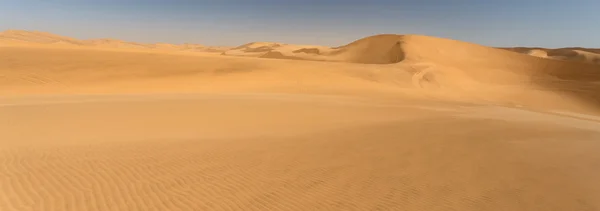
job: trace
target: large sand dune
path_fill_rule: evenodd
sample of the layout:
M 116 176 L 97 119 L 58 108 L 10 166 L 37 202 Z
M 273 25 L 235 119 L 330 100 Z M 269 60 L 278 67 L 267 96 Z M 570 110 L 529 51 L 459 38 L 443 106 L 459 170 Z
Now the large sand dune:
M 319 51 L 304 53 L 276 53 L 277 48 L 284 48 L 286 44 L 268 43 L 250 44 L 233 49 L 260 49 L 255 56 L 266 58 L 295 59 L 372 64 L 383 64 L 396 65 L 396 69 L 403 69 L 413 74 L 411 81 L 419 87 L 435 87 L 439 91 L 444 91 L 442 97 L 458 97 L 473 98 L 480 100 L 502 101 L 513 103 L 548 105 L 547 101 L 554 101 L 551 106 L 559 106 L 566 98 L 570 102 L 580 102 L 585 104 L 575 106 L 600 106 L 600 98 L 598 82 L 600 81 L 600 66 L 583 63 L 542 59 L 479 45 L 453 40 L 417 35 L 377 35 L 358 40 L 347 45 L 326 50 L 326 53 L 314 53 Z M 554 94 L 555 99 L 537 99 L 537 97 L 547 97 Z M 294 49 L 307 49 L 295 46 Z
M 600 184 L 600 116 L 600 65 L 544 58 L 453 40 L 417 35 L 375 35 L 335 48 L 263 42 L 250 43 L 218 54 L 179 52 L 185 46 L 153 43 L 151 49 L 133 50 L 138 44 L 112 40 L 82 41 L 50 34 L 13 32 L 0 35 L 0 210 L 392 210 L 600 210 Z M 190 49 L 206 47 L 187 44 Z

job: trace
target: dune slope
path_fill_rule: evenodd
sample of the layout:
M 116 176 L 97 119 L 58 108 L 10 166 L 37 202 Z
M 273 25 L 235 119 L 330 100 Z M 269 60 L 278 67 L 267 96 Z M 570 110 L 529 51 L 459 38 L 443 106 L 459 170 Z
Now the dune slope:
M 553 92 L 562 98 L 573 98 L 597 109 L 600 104 L 600 66 L 585 63 L 544 59 L 460 41 L 417 35 L 377 35 L 361 39 L 336 49 L 335 60 L 342 60 L 347 62 L 377 64 L 395 64 L 408 65 L 417 70 L 416 74 L 421 74 L 428 77 L 422 79 L 439 83 L 464 94 L 487 95 L 482 88 L 500 88 L 519 87 L 512 96 L 504 99 L 515 98 L 515 94 L 533 90 L 546 92 Z

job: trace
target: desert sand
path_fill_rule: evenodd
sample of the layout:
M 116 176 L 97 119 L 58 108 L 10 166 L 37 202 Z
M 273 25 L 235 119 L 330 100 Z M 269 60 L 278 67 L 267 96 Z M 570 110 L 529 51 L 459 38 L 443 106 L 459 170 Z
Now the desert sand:
M 517 47 L 515 48 L 500 48 L 507 50 L 545 58 L 562 60 L 573 61 L 585 62 L 595 64 L 600 64 L 600 49 L 588 48 L 580 48 L 582 47 L 574 48 L 560 48 L 556 49 L 538 48 Z
M 185 52 L 216 52 L 220 53 L 229 49 L 229 47 L 213 46 L 206 46 L 198 44 L 179 44 L 157 43 L 147 44 L 149 43 L 139 43 L 109 38 L 82 40 L 39 31 L 11 30 L 0 32 L 0 46 L 5 45 L 12 46 L 16 45 L 20 46 L 27 45 L 33 45 L 37 47 L 72 47 L 80 48 L 84 47 L 93 48 L 97 50 L 145 50 Z
M 266 42 L 257 42 L 231 48 L 200 45 L 142 44 L 111 39 L 81 40 L 45 33 L 12 30 L 0 34 L 0 204 L 0 210 L 99 210 L 477 210 L 600 210 L 600 96 L 600 65 L 585 61 L 553 59 L 545 49 L 514 52 L 460 41 L 417 35 L 375 35 L 338 47 L 311 46 Z

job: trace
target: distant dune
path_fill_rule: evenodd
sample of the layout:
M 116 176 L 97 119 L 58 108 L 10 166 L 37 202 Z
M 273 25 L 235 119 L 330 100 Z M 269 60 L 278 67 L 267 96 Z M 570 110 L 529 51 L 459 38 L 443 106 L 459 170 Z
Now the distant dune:
M 45 32 L 34 31 L 14 30 L 9 30 L 0 32 L 0 42 L 6 42 L 25 43 L 48 44 L 62 44 L 83 45 L 87 45 L 87 43 L 83 41 L 72 38 L 57 35 Z
M 108 210 L 443 210 L 479 211 L 484 210 L 600 210 L 600 184 L 600 65 L 593 64 L 595 52 L 576 49 L 551 51 L 542 48 L 505 50 L 461 41 L 418 35 L 383 34 L 366 37 L 339 47 L 329 47 L 266 42 L 254 42 L 230 49 L 192 44 L 175 45 L 163 43 L 145 44 L 109 39 L 79 40 L 41 32 L 7 31 L 0 35 L 0 211 L 71 210 L 75 211 Z
M 45 32 L 17 30 L 7 30 L 9 31 L 0 32 L 0 44 L 8 45 L 23 44 L 29 45 L 34 44 L 39 44 L 68 47 L 91 47 L 109 49 L 123 49 L 146 50 L 180 51 L 199 52 L 223 52 L 229 49 L 229 47 L 205 46 L 197 44 L 183 44 L 179 45 L 163 43 L 158 43 L 150 44 L 131 42 L 114 39 L 99 39 L 81 40 L 57 35 Z
M 588 48 L 559 48 L 555 49 L 539 48 L 516 47 L 514 48 L 500 48 L 507 50 L 537 56 L 544 55 L 540 57 L 546 58 L 562 60 L 583 62 L 595 64 L 600 64 L 600 49 Z M 531 52 L 537 52 L 533 54 Z
M 521 53 L 542 58 L 548 58 L 548 54 L 545 50 L 539 49 L 532 49 L 530 50 L 529 50 L 522 52 Z
M 92 39 L 94 40 L 89 40 L 83 41 L 88 45 L 97 47 L 114 48 L 135 49 L 150 49 L 156 46 L 157 45 L 147 44 L 141 44 L 132 42 L 128 42 L 114 39 Z M 161 46 L 163 45 L 158 45 Z
M 307 60 L 324 61 L 335 60 L 333 57 L 325 57 L 335 52 L 335 50 L 329 47 L 321 46 L 301 45 L 267 42 L 253 42 L 251 43 L 245 44 L 231 49 L 222 53 L 222 55 L 256 57 L 265 58 L 284 59 Z

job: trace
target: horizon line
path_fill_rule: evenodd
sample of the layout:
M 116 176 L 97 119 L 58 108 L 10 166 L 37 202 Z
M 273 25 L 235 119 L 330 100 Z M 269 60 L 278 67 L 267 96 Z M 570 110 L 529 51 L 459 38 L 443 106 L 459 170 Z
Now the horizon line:
M 45 33 L 50 34 L 56 36 L 64 37 L 81 41 L 106 40 L 111 40 L 123 42 L 127 43 L 144 44 L 160 44 L 183 45 L 190 44 L 207 46 L 208 47 L 232 47 L 232 48 L 253 43 L 263 42 L 268 43 L 279 43 L 293 45 L 316 45 L 312 44 L 290 43 L 285 43 L 273 41 L 254 41 L 240 44 L 232 46 L 230 45 L 215 45 L 200 43 L 184 42 L 180 43 L 160 42 L 143 42 L 127 40 L 118 38 L 108 37 L 89 38 L 85 39 L 67 35 L 63 34 L 60 34 L 48 31 L 34 30 L 30 30 L 10 28 L 0 31 L 0 34 L 13 31 L 21 32 L 40 33 Z M 378 34 L 374 34 L 354 39 L 353 41 L 342 45 L 336 46 L 317 45 L 315 46 L 333 47 L 331 48 L 340 47 L 349 44 L 358 40 L 373 36 L 390 34 L 391 35 L 411 35 L 433 37 L 471 43 L 488 47 L 495 48 L 522 48 L 545 49 L 568 49 L 572 48 L 591 49 L 600 49 L 600 48 L 591 47 L 573 46 L 567 46 L 555 48 L 542 47 L 536 46 L 492 46 L 469 41 L 462 40 L 451 38 L 446 37 L 434 36 L 423 34 L 401 34 L 382 33 Z

